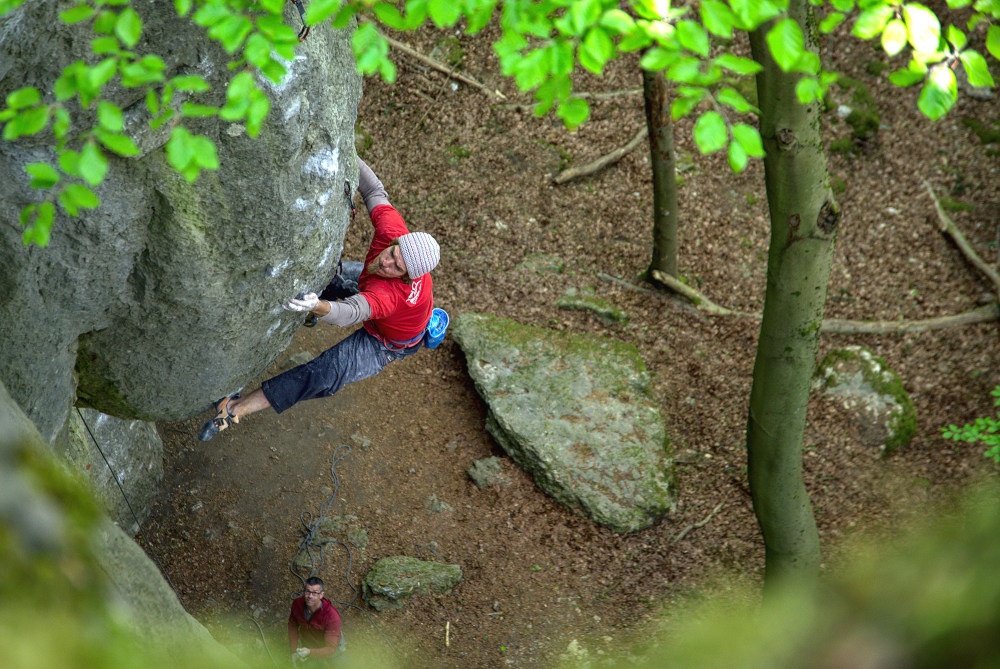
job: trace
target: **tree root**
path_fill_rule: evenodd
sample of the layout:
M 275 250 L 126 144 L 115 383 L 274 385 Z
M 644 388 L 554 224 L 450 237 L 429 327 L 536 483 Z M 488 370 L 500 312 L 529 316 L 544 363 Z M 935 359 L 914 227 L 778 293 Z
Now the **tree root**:
M 556 175 L 552 180 L 557 184 L 561 184 L 578 177 L 589 175 L 594 173 L 607 166 L 616 162 L 632 151 L 647 137 L 648 129 L 644 126 L 625 146 L 614 150 L 592 162 L 582 166 L 568 169 Z

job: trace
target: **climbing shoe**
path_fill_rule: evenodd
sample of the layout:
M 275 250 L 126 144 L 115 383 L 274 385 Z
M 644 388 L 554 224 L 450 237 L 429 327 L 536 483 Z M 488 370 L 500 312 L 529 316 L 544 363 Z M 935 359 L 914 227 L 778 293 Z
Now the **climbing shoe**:
M 231 412 L 229 408 L 230 401 L 240 397 L 239 393 L 221 398 L 215 404 L 217 414 L 214 418 L 206 422 L 199 433 L 199 439 L 202 441 L 207 441 L 211 439 L 221 431 L 234 424 L 239 422 L 238 417 Z

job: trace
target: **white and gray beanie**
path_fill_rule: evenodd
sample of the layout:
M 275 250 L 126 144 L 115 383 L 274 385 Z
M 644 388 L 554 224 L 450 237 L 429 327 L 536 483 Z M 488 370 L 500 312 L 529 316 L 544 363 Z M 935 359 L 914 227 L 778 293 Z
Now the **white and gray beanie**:
M 439 262 L 440 256 L 440 251 L 438 243 L 430 234 L 423 232 L 413 232 L 399 237 L 398 242 L 409 278 L 416 279 L 433 270 Z

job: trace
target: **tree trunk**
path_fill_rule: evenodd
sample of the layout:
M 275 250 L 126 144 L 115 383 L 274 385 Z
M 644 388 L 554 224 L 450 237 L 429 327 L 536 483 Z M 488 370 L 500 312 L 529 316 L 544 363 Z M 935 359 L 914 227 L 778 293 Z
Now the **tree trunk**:
M 649 143 L 653 185 L 653 250 L 648 275 L 655 270 L 677 277 L 678 217 L 676 175 L 671 121 L 667 100 L 666 81 L 662 73 L 642 70 L 644 101 Z
M 793 580 L 811 582 L 817 577 L 820 552 L 815 520 L 802 477 L 802 444 L 811 379 L 814 370 L 839 212 L 830 189 L 826 162 L 822 147 L 818 104 L 801 105 L 794 92 L 799 75 L 783 72 L 771 57 L 765 39 L 767 24 L 751 35 L 752 56 L 765 68 L 757 76 L 761 134 L 765 148 L 765 178 L 771 225 L 765 301 L 752 383 L 747 431 L 748 473 L 754 507 L 766 546 L 765 591 L 772 591 L 777 584 Z M 806 38 L 806 49 L 817 51 L 809 0 L 791 0 L 789 14 L 798 22 Z

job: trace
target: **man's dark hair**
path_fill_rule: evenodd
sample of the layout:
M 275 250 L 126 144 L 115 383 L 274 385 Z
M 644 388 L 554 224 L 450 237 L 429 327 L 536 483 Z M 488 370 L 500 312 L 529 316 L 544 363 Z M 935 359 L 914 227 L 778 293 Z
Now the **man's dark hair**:
M 308 578 L 305 582 L 305 586 L 314 586 L 318 585 L 322 588 L 324 588 L 324 584 L 321 578 L 314 576 Z

